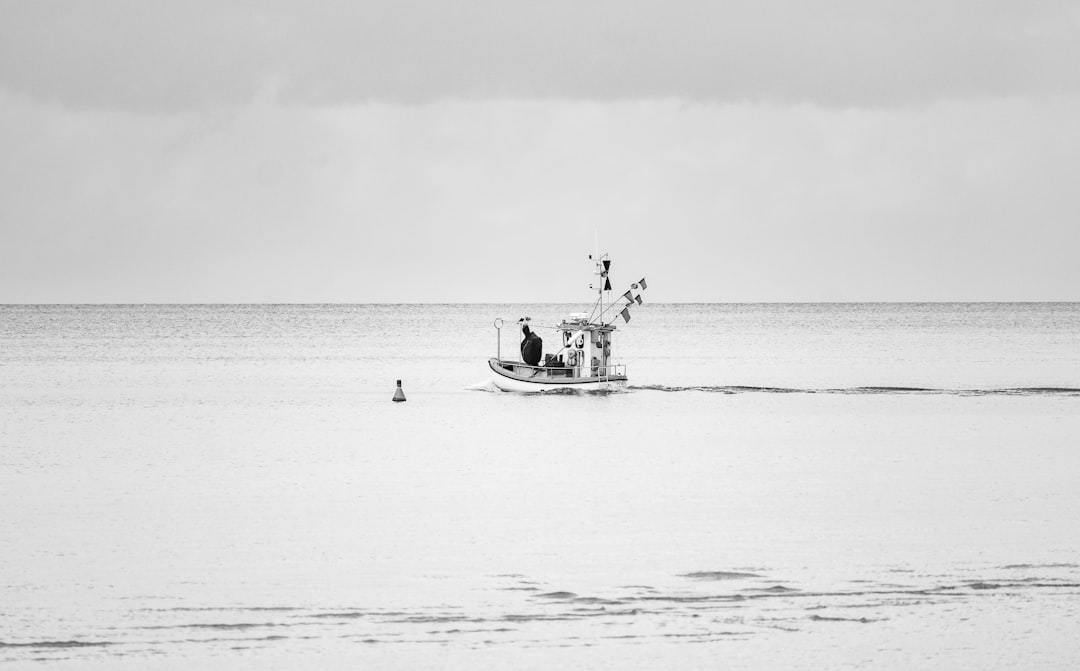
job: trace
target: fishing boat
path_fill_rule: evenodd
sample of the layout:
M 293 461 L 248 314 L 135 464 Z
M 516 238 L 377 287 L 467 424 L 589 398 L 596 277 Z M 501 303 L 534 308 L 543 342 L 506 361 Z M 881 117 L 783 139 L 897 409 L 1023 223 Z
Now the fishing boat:
M 554 330 L 556 350 L 542 354 L 542 339 L 536 332 L 530 318 L 522 316 L 515 325 L 520 359 L 504 358 L 501 350 L 502 330 L 507 324 L 501 317 L 493 321 L 497 332 L 497 355 L 488 361 L 494 385 L 502 391 L 531 392 L 559 390 L 612 391 L 626 386 L 628 379 L 625 365 L 614 361 L 612 357 L 612 340 L 616 329 L 615 320 L 621 317 L 625 323 L 630 322 L 630 307 L 642 304 L 641 294 L 647 287 L 644 277 L 616 300 L 611 300 L 610 259 L 604 254 L 593 259 L 601 282 L 590 287 L 599 292 L 590 312 L 571 313 L 549 329 Z

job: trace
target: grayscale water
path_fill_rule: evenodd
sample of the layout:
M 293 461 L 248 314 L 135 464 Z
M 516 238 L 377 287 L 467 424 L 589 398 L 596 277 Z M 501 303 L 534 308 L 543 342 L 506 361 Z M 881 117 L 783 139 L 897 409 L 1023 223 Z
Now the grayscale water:
M 233 306 L 0 306 L 0 661 L 12 668 L 82 669 L 509 668 L 1071 668 L 1080 653 L 1080 304 L 644 305 L 616 333 L 616 354 L 627 363 L 632 386 L 623 393 L 522 395 L 491 391 L 485 361 L 496 350 L 495 316 L 550 324 L 579 305 Z M 408 402 L 391 403 L 396 379 L 402 379 Z M 509 324 L 502 337 L 505 352 L 515 345 Z

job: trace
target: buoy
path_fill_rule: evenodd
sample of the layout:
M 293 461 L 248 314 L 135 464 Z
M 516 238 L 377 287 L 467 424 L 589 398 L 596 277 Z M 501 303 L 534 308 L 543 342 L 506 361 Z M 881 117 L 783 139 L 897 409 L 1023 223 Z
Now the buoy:
M 392 400 L 395 402 L 405 402 L 406 400 L 402 387 L 402 381 L 397 379 L 397 386 Z

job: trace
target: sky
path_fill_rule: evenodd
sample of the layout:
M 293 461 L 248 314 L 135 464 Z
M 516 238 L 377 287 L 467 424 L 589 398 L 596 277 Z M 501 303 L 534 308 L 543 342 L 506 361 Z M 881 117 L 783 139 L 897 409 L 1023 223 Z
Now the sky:
M 610 254 L 615 289 L 646 276 L 651 300 L 662 302 L 1080 300 L 1080 4 L 1047 0 L 855 0 L 653 1 L 576 0 L 328 1 L 0 0 L 0 303 L 313 302 L 588 302 L 596 246 Z

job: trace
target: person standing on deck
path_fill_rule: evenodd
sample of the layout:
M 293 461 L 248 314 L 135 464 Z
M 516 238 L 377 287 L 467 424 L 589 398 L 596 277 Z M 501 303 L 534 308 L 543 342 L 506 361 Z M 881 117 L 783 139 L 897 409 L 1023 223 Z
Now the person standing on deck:
M 524 337 L 521 343 L 521 353 L 522 359 L 527 365 L 535 366 L 539 364 L 542 352 L 542 340 L 538 335 L 533 333 L 523 317 L 522 322 L 522 330 Z

